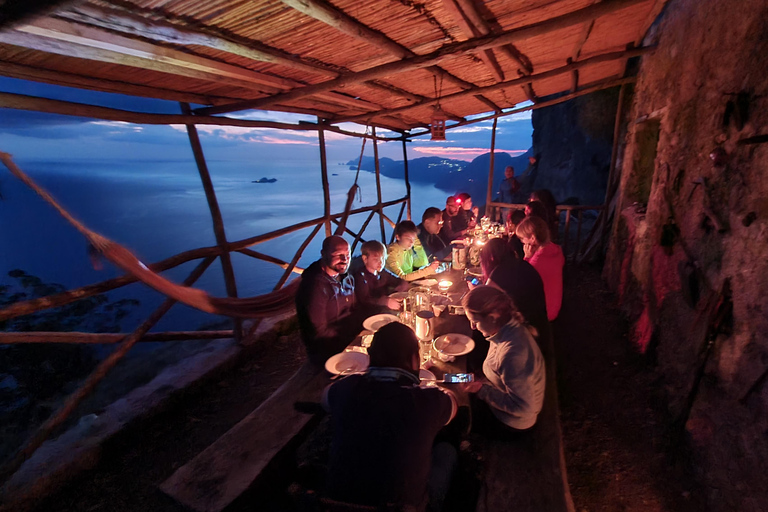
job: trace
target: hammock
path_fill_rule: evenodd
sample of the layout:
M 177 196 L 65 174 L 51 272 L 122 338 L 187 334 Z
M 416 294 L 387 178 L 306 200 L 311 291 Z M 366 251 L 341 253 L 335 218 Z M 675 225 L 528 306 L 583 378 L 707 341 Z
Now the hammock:
M 70 214 L 45 190 L 36 183 L 15 164 L 9 154 L 0 152 L 0 159 L 11 172 L 53 207 L 71 224 L 107 259 L 126 272 L 152 288 L 182 303 L 208 313 L 241 318 L 265 317 L 288 311 L 294 307 L 294 299 L 299 283 L 298 278 L 288 285 L 268 294 L 247 298 L 235 298 L 213 297 L 202 290 L 177 284 L 152 271 L 125 247 L 89 229 Z M 356 179 L 349 191 L 344 211 L 336 231 L 337 236 L 343 233 L 356 191 L 359 187 Z

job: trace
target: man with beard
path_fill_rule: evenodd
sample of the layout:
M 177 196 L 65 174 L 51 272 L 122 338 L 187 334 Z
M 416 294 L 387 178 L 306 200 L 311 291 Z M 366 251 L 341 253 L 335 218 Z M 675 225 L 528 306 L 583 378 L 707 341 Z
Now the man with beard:
M 442 212 L 437 208 L 431 207 L 426 209 L 422 217 L 422 222 L 418 227 L 419 232 L 418 236 L 428 258 L 443 261 L 451 254 L 451 247 L 438 235 L 443 225 Z
M 347 275 L 350 259 L 350 246 L 341 236 L 329 236 L 324 240 L 321 251 L 321 259 L 313 263 L 303 272 L 295 300 L 300 331 L 310 361 L 322 366 L 329 357 L 344 350 L 360 331 L 362 326 L 362 318 L 355 310 L 354 277 Z

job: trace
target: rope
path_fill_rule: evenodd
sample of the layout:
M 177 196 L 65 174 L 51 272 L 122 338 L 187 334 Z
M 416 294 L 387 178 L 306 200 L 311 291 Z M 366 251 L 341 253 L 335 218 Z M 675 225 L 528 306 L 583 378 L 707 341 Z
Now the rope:
M 147 285 L 173 299 L 205 312 L 239 318 L 251 318 L 268 316 L 290 310 L 294 307 L 294 297 L 300 280 L 294 280 L 291 284 L 271 293 L 249 298 L 228 298 L 212 297 L 202 290 L 177 284 L 152 271 L 125 247 L 89 229 L 67 211 L 44 189 L 35 182 L 14 163 L 10 154 L 0 152 L 0 161 L 18 178 L 47 202 L 85 237 L 92 246 L 118 267 Z M 351 208 L 350 196 L 352 199 L 354 186 L 349 195 L 343 218 L 344 223 Z M 343 231 L 343 222 L 340 226 Z

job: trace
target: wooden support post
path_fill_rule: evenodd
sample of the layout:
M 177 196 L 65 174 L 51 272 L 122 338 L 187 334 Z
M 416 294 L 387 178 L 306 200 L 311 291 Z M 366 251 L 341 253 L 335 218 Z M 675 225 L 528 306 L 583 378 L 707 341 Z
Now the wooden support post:
M 354 254 L 356 246 L 362 238 L 365 231 L 368 225 L 375 215 L 375 211 L 371 211 L 367 218 L 364 222 L 358 234 L 355 238 L 351 246 L 350 254 Z
M 177 301 L 171 298 L 166 298 L 160 306 L 129 336 L 125 338 L 118 348 L 98 365 L 85 381 L 80 388 L 70 395 L 58 411 L 42 424 L 30 439 L 16 454 L 13 459 L 0 469 L 0 482 L 6 482 L 21 466 L 43 443 L 58 426 L 62 424 L 84 399 L 106 375 L 127 353 L 168 311 Z M 215 257 L 209 257 L 199 263 L 184 282 L 184 286 L 191 286 L 204 272 L 213 261 Z
M 318 134 L 320 154 L 321 173 L 324 199 L 324 212 L 326 237 L 332 235 L 330 214 L 331 210 L 331 203 L 329 185 L 327 163 L 327 157 L 325 143 L 324 130 L 322 127 L 322 120 L 318 117 L 318 124 L 320 127 Z
M 377 194 L 377 205 L 380 219 L 381 239 L 382 243 L 386 244 L 386 237 L 384 223 L 384 215 L 382 203 L 382 196 L 380 174 L 380 166 L 377 142 L 375 138 L 376 132 L 375 125 L 372 129 L 372 133 L 374 137 L 373 142 L 375 165 L 375 174 Z
M 230 297 L 237 297 L 237 290 L 233 267 L 231 261 L 222 216 L 207 166 L 197 130 L 194 124 L 187 124 L 186 126 L 190 142 L 211 214 L 213 223 L 213 228 L 217 244 L 222 250 L 220 256 L 227 294 Z M 240 341 L 241 319 L 233 319 L 234 323 L 235 340 Z M 180 103 L 183 114 L 190 115 L 191 109 L 187 103 Z
M 402 141 L 403 148 L 404 164 L 404 176 L 406 188 L 407 206 L 407 219 L 412 221 L 412 214 L 411 209 L 412 205 L 411 196 L 411 187 L 409 179 L 409 173 L 407 153 L 407 142 L 404 138 Z
M 490 158 L 489 173 L 485 209 L 485 216 L 492 218 L 492 209 L 491 205 L 493 188 L 495 153 L 495 141 L 498 118 L 497 117 L 493 119 L 492 135 L 490 149 Z
M 309 235 L 301 245 L 294 256 L 286 270 L 274 288 L 274 290 L 280 289 L 285 283 L 300 259 L 307 246 L 318 232 L 321 225 L 317 224 Z
M 396 222 L 395 225 L 399 224 L 402 219 L 403 214 L 406 206 L 406 203 L 402 203 L 399 214 Z M 394 242 L 395 240 L 394 229 L 390 240 L 390 244 Z
M 615 169 L 618 151 L 619 138 L 621 126 L 622 110 L 625 93 L 628 84 L 622 84 L 619 91 L 619 95 L 615 117 L 611 158 L 607 185 L 606 186 L 606 194 L 604 204 L 607 206 L 610 199 L 613 195 L 614 191 L 613 181 L 615 180 Z M 604 214 L 610 215 L 610 211 L 604 210 Z

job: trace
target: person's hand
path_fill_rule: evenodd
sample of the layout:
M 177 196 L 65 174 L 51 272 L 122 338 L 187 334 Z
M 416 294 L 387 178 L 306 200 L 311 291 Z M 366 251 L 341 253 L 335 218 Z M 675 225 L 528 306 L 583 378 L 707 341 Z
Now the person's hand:
M 523 248 L 524 250 L 524 255 L 526 258 L 530 258 L 535 253 L 537 248 L 532 244 L 524 244 Z
M 483 382 L 478 380 L 478 381 L 471 382 L 467 383 L 459 384 L 458 387 L 462 392 L 467 393 L 476 393 L 482 388 Z
M 467 286 L 469 290 L 475 289 L 474 288 L 478 285 L 473 284 L 471 281 L 467 281 Z
M 388 298 L 387 301 L 387 307 L 392 310 L 399 310 L 400 308 L 400 302 L 394 299 Z
M 479 207 L 475 206 L 472 209 L 473 214 L 475 218 L 479 217 Z
M 440 262 L 436 260 L 432 262 L 431 262 L 428 267 L 432 272 L 436 272 L 438 267 L 440 266 Z

